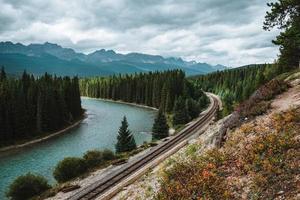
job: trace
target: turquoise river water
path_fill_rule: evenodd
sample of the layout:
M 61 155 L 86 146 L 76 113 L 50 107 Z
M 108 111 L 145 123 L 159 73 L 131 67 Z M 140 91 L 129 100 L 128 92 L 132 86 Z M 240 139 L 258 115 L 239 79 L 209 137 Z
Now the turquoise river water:
M 29 172 L 37 173 L 46 177 L 52 185 L 55 181 L 52 176 L 53 169 L 57 163 L 65 157 L 72 156 L 81 156 L 88 150 L 97 149 L 101 150 L 106 148 L 114 150 L 114 145 L 116 141 L 117 132 L 124 114 L 127 117 L 130 129 L 134 135 L 137 144 L 141 144 L 145 141 L 150 141 L 151 139 L 150 131 L 153 123 L 154 117 L 156 112 L 152 110 L 123 104 L 93 99 L 82 98 L 82 105 L 87 111 L 87 117 L 78 127 L 59 136 L 37 144 L 8 153 L 0 155 L 0 199 L 5 199 L 5 192 L 10 183 L 18 176 L 25 174 Z

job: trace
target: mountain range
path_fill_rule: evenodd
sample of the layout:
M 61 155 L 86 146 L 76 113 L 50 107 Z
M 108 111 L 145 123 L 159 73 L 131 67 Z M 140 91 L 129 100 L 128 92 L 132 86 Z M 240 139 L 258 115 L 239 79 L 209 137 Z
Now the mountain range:
M 47 42 L 43 44 L 34 44 L 24 45 L 20 43 L 4 42 L 0 42 L 0 66 L 4 66 L 6 71 L 11 74 L 20 74 L 25 70 L 36 75 L 40 75 L 46 72 L 60 76 L 65 75 L 77 75 L 81 77 L 92 76 L 105 76 L 115 74 L 155 71 L 161 71 L 169 69 L 183 69 L 187 75 L 192 75 L 203 74 L 219 70 L 223 70 L 228 68 L 222 65 L 212 65 L 205 63 L 200 63 L 193 61 L 185 61 L 180 58 L 170 57 L 166 58 L 158 55 L 152 55 L 137 53 L 120 54 L 112 50 L 101 49 L 88 54 L 79 53 L 70 48 L 64 48 L 59 45 Z

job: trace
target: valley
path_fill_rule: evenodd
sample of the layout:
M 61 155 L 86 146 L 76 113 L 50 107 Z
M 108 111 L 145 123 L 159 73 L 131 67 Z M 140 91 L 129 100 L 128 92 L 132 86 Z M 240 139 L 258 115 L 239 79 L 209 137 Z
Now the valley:
M 0 0 L 0 183 L 0 199 L 7 200 L 272 200 L 300 200 L 300 194 L 300 0 L 243 1 L 239 0 L 187 0 L 136 1 L 132 0 L 70 1 L 18 1 Z

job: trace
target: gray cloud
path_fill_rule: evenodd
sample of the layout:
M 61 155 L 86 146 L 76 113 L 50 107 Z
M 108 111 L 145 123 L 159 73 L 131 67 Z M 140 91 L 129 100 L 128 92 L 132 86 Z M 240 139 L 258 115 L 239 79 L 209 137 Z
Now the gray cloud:
M 39 0 L 29 0 L 25 1 L 13 0 L 0 0 L 1 9 L 0 18 L 0 41 L 10 40 L 14 42 L 33 43 L 49 41 L 84 52 L 90 52 L 99 48 L 113 49 L 120 52 L 141 52 L 155 54 L 160 54 L 164 56 L 179 56 L 189 60 L 193 59 L 202 62 L 207 62 L 215 64 L 219 63 L 231 66 L 238 66 L 251 63 L 271 62 L 276 58 L 277 48 L 270 42 L 278 32 L 263 32 L 262 24 L 267 7 L 266 2 L 259 0 L 165 0 L 88 0 L 84 1 L 76 0 L 53 0 L 49 1 Z

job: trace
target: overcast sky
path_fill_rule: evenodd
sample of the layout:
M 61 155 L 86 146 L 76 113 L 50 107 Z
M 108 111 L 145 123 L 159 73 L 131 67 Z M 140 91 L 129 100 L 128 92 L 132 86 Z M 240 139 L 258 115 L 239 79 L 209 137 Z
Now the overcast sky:
M 252 63 L 272 62 L 278 54 L 278 48 L 270 43 L 278 32 L 274 31 L 268 32 L 261 30 L 265 13 L 269 8 L 265 5 L 269 0 L 47 0 L 0 0 L 1 11 L 0 16 L 0 41 L 20 42 L 25 44 L 50 42 L 73 48 L 77 51 L 87 53 L 91 52 L 97 49 L 112 49 L 120 53 L 135 52 L 181 57 L 187 60 L 193 60 L 215 64 L 221 64 L 234 67 Z

